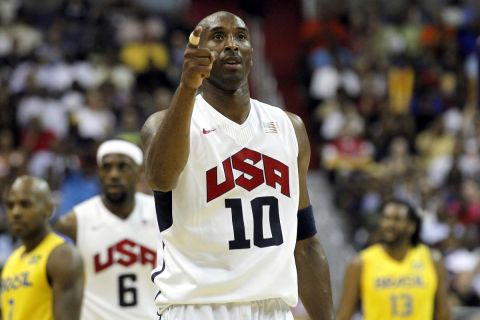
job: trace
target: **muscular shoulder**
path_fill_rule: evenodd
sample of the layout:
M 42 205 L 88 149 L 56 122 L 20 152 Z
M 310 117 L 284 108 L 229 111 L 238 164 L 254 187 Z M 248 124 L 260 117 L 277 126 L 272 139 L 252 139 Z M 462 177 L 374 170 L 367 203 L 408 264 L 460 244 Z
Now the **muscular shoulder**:
M 295 130 L 302 129 L 306 128 L 305 127 L 303 122 L 301 118 L 297 115 L 293 113 L 286 111 L 284 111 L 292 123 L 293 126 Z
M 145 122 L 141 130 L 141 134 L 142 142 L 143 147 L 146 148 L 148 145 L 155 129 L 162 123 L 166 115 L 167 110 L 163 110 L 156 112 L 149 116 Z
M 74 211 L 70 211 L 69 213 L 63 216 L 57 221 L 53 227 L 56 231 L 68 237 L 73 241 L 76 242 L 77 228 L 77 219 L 76 215 Z
M 167 110 L 161 110 L 150 115 L 145 122 L 143 127 L 146 128 L 153 128 L 155 127 L 162 122 L 167 112 Z
M 346 270 L 347 274 L 349 277 L 353 277 L 357 279 L 360 277 L 362 271 L 363 265 L 363 260 L 361 255 L 357 253 L 350 261 L 348 265 Z
M 78 276 L 82 274 L 83 270 L 83 264 L 81 256 L 76 247 L 69 243 L 66 242 L 56 247 L 50 254 L 48 258 L 47 265 L 47 273 L 50 278 L 54 281 L 58 278 L 62 278 L 72 276 Z
M 68 242 L 62 242 L 64 243 L 58 245 L 55 249 L 53 249 L 49 256 L 48 261 L 49 264 L 58 262 L 60 262 L 60 260 L 68 260 L 77 258 L 81 258 L 75 246 Z
M 285 112 L 286 114 L 290 120 L 294 129 L 296 136 L 299 148 L 300 154 L 307 152 L 309 155 L 310 151 L 310 148 L 308 136 L 306 130 L 304 123 L 301 118 L 297 115 L 293 113 L 286 111 Z

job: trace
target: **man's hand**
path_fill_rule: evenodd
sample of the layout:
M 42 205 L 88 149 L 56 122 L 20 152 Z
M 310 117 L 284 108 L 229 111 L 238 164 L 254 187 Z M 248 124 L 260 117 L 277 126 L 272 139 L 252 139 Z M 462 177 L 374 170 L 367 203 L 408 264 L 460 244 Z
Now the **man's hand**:
M 198 44 L 195 44 L 189 41 L 184 54 L 183 70 L 181 80 L 182 84 L 187 87 L 195 90 L 200 87 L 204 79 L 210 75 L 213 63 L 216 57 L 215 53 L 206 48 L 200 48 Z M 195 37 L 200 38 L 203 29 L 201 26 L 197 26 L 193 32 L 191 37 L 195 40 Z

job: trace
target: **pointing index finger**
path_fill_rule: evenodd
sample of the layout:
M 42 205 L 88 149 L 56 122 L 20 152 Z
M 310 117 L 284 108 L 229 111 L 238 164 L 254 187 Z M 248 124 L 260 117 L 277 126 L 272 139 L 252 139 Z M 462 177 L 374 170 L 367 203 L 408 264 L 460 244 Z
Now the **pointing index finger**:
M 189 37 L 189 46 L 194 48 L 198 47 L 199 42 L 200 40 L 200 36 L 203 30 L 204 29 L 200 26 L 197 26 L 192 32 Z

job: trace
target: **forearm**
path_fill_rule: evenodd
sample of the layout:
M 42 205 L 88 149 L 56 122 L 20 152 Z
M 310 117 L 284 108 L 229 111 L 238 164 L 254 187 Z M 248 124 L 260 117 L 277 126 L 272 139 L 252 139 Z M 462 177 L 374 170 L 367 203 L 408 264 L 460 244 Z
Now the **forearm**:
M 328 263 L 326 256 L 319 242 L 315 238 L 297 241 L 297 246 L 295 250 L 295 257 L 298 274 L 299 290 L 299 294 L 303 304 L 312 320 L 326 320 L 334 319 L 334 314 L 330 279 L 330 275 Z
M 450 312 L 448 300 L 448 294 L 447 275 L 443 260 L 440 253 L 436 250 L 431 251 L 432 259 L 434 262 L 437 275 L 437 290 L 435 294 L 435 313 L 434 320 L 451 320 L 452 316 Z
M 64 297 L 58 299 L 54 303 L 54 320 L 76 320 L 80 319 L 81 305 L 81 293 L 75 292 L 67 292 L 69 293 L 64 293 Z
M 145 166 L 147 176 L 152 187 L 161 191 L 169 191 L 173 189 L 179 176 L 185 167 L 189 155 L 190 139 L 190 124 L 195 100 L 196 90 L 192 89 L 180 84 L 172 100 L 172 102 L 161 124 L 154 128 L 151 139 L 146 149 L 146 157 Z
M 82 257 L 76 248 L 72 245 L 66 243 L 54 249 L 50 255 L 47 262 L 47 276 L 52 280 L 53 302 L 53 311 L 55 320 L 78 320 L 80 316 L 80 311 L 82 303 L 84 287 L 84 270 Z
M 358 303 L 360 299 L 360 281 L 362 265 L 362 261 L 360 256 L 356 256 L 350 263 L 347 268 L 344 277 L 343 287 L 339 303 L 338 311 L 336 317 L 337 320 L 351 320 L 356 310 Z

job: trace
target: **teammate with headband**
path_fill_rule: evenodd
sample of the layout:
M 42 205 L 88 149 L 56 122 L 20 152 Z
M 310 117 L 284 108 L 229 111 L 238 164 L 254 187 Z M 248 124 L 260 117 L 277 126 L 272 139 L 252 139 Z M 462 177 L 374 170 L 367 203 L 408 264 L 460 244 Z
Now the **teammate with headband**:
M 156 291 L 150 279 L 151 270 L 155 266 L 156 256 L 155 248 L 158 232 L 153 197 L 135 191 L 143 160 L 143 153 L 139 147 L 129 142 L 120 140 L 109 140 L 99 146 L 97 153 L 98 172 L 102 188 L 101 195 L 96 196 L 74 207 L 70 213 L 60 219 L 55 228 L 73 239 L 81 252 L 85 264 L 86 278 L 84 300 L 81 319 L 88 320 L 92 319 L 101 320 L 114 319 L 118 320 L 145 319 L 158 319 L 152 301 Z

